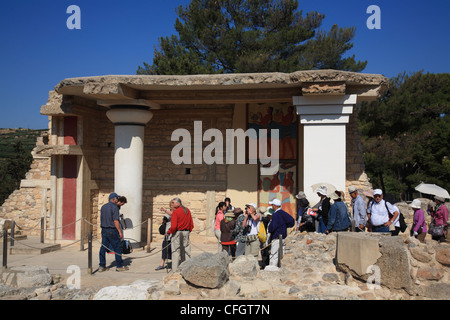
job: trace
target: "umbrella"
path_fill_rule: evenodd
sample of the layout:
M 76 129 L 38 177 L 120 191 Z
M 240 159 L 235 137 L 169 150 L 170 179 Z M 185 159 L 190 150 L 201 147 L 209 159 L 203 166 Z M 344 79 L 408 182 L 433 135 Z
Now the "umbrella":
M 433 184 L 428 184 L 422 183 L 415 187 L 415 191 L 416 190 L 422 193 L 429 194 L 436 196 L 439 196 L 445 198 L 450 198 L 448 191 L 441 187 L 437 185 Z
M 317 183 L 311 186 L 311 187 L 314 192 L 320 187 L 326 187 L 327 189 L 327 196 L 329 196 L 335 192 L 337 190 L 335 186 L 329 183 Z

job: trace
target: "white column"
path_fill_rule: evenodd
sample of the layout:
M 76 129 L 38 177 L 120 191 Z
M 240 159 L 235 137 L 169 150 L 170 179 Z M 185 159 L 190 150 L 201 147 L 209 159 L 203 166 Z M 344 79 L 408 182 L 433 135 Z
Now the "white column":
M 319 199 L 310 186 L 322 182 L 332 184 L 339 190 L 345 191 L 346 177 L 346 125 L 349 121 L 349 117 L 353 112 L 353 107 L 356 103 L 357 95 L 348 95 L 344 96 L 299 96 L 293 98 L 293 102 L 297 109 L 297 113 L 300 117 L 300 122 L 304 127 L 303 155 L 304 159 L 303 173 L 304 185 L 304 191 L 313 206 Z
M 119 106 L 114 106 L 107 112 L 107 116 L 115 125 L 115 148 L 114 171 L 114 192 L 127 198 L 127 204 L 121 208 L 121 212 L 126 220 L 129 229 L 124 230 L 124 238 L 129 238 L 134 245 L 141 243 L 141 224 L 142 220 L 143 168 L 144 134 L 145 125 L 151 120 L 153 113 L 146 107 L 127 105 L 121 105 Z

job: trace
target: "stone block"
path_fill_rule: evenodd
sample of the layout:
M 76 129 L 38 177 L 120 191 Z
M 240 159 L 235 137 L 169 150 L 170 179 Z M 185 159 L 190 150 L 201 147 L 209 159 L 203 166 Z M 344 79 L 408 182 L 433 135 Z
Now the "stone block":
M 53 278 L 46 266 L 21 266 L 10 268 L 2 272 L 1 277 L 2 282 L 6 285 L 11 287 L 26 288 L 30 288 L 47 286 L 53 283 Z
M 360 233 L 338 233 L 336 257 L 338 270 L 349 273 L 357 279 L 366 281 L 370 278 L 378 276 L 381 284 L 391 289 L 403 289 L 412 295 L 412 284 L 409 259 L 407 250 L 403 245 L 402 237 L 391 237 L 390 234 Z
M 208 252 L 203 253 L 195 257 L 185 261 L 179 266 L 181 274 L 185 281 L 196 286 L 208 288 L 221 288 L 228 280 L 230 272 L 228 268 L 229 260 L 228 254 L 223 251 L 215 255 Z
M 435 257 L 436 261 L 445 266 L 450 267 L 450 247 L 446 246 L 440 246 L 436 249 L 436 253 Z
M 257 258 L 253 256 L 249 255 L 242 255 L 237 257 L 235 261 L 229 265 L 230 276 L 241 278 L 239 277 L 249 278 L 253 278 L 259 276 L 259 266 Z
M 432 267 L 426 266 L 428 267 L 420 267 L 417 272 L 417 278 L 421 279 L 422 280 L 440 280 L 444 275 L 444 270 L 441 268 Z
M 379 238 L 367 233 L 338 233 L 337 238 L 336 258 L 338 269 L 345 272 L 349 272 L 356 278 L 360 278 L 367 274 L 367 270 L 369 266 L 374 265 L 381 256 L 379 248 Z
M 432 258 L 431 255 L 424 251 L 422 248 L 418 247 L 413 247 L 409 249 L 410 252 L 412 257 L 417 260 L 421 262 L 427 263 L 431 261 Z

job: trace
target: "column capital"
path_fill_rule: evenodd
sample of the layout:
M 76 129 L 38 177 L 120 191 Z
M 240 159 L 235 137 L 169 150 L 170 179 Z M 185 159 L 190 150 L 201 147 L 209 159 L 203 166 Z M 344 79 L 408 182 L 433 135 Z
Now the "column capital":
M 300 118 L 301 124 L 307 124 L 311 125 L 318 124 L 347 124 L 349 121 L 349 117 L 353 112 L 353 106 L 356 104 L 357 94 L 352 95 L 336 96 L 293 96 L 293 103 L 296 107 L 297 114 Z
M 144 126 L 152 119 L 153 115 L 148 106 L 132 105 L 113 105 L 106 113 L 108 119 L 116 125 L 131 125 Z

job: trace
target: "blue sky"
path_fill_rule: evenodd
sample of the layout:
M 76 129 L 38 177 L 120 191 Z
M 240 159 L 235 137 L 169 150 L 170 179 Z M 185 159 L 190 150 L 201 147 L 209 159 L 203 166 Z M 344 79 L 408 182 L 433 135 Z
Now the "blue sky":
M 46 103 L 49 92 L 64 78 L 114 74 L 134 74 L 143 61 L 152 63 L 154 48 L 158 42 L 158 37 L 176 34 L 173 26 L 176 18 L 175 7 L 187 4 L 190 0 L 168 0 L 164 1 L 142 0 L 117 1 L 111 0 L 1 0 L 0 5 L 0 81 L 1 107 L 0 128 L 48 128 L 48 118 L 39 114 L 41 105 Z M 356 55 L 357 60 L 369 60 L 364 73 L 374 73 L 392 77 L 404 71 L 411 72 L 422 70 L 433 73 L 450 73 L 450 0 L 419 1 L 415 0 L 309 0 L 305 1 L 299 0 L 300 6 L 304 13 L 315 10 L 326 15 L 321 28 L 328 31 L 333 24 L 343 27 L 355 26 L 357 30 L 353 40 L 354 48 L 347 54 Z M 78 5 L 81 10 L 81 30 L 69 30 L 65 23 L 70 16 L 66 11 L 70 5 Z M 365 23 L 370 16 L 366 11 L 371 4 L 381 8 L 381 29 L 369 30 Z

